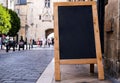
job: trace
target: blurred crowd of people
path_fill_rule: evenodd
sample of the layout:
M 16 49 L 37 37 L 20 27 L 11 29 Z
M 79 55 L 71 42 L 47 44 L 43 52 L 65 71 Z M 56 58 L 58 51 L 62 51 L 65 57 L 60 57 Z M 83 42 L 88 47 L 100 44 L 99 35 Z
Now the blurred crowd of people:
M 44 39 L 39 39 L 39 38 L 35 41 L 34 39 L 30 39 L 30 44 L 33 48 L 33 45 L 37 45 L 39 47 L 47 47 L 45 46 L 50 47 L 52 45 L 54 45 L 54 38 Z
M 13 50 L 14 52 L 16 48 L 17 49 L 20 51 L 21 47 L 24 51 L 25 47 L 26 44 L 26 48 L 27 49 L 33 48 L 34 45 L 37 45 L 39 47 L 49 47 L 54 45 L 54 38 L 40 39 L 41 38 L 36 39 L 38 40 L 30 39 L 28 43 L 27 41 L 27 38 L 24 40 L 22 36 L 21 36 L 19 41 L 14 41 L 16 40 L 12 37 L 5 36 L 1 37 L 0 38 L 0 49 L 2 49 L 6 48 L 6 52 L 7 52 L 11 49 L 9 48 L 13 48 Z M 29 45 L 29 48 L 27 48 L 28 47 Z

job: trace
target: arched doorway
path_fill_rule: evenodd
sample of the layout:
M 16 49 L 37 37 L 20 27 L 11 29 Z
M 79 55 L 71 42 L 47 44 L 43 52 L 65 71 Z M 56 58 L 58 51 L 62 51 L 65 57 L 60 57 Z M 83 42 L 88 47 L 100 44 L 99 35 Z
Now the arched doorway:
M 47 40 L 48 35 L 52 33 L 54 33 L 54 29 L 49 29 L 45 30 L 45 37 Z

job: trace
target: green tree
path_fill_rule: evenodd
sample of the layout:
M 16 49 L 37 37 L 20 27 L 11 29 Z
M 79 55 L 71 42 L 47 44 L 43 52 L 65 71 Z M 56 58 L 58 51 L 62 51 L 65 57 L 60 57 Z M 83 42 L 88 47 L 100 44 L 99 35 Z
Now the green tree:
M 11 36 L 15 36 L 19 30 L 20 28 L 20 19 L 17 14 L 17 13 L 13 11 L 10 9 L 9 8 L 9 12 L 11 20 L 10 19 L 11 27 L 13 27 L 9 30 L 8 35 Z
M 0 34 L 7 34 L 11 28 L 11 24 L 10 22 L 11 18 L 10 20 L 10 15 L 7 9 L 0 4 Z

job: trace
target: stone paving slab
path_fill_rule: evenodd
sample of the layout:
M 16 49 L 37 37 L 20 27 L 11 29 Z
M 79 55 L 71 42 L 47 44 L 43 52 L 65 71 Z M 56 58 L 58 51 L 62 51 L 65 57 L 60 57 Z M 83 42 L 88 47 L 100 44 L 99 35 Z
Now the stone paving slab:
M 36 83 L 51 83 L 54 75 L 54 58 L 49 64 L 45 70 L 37 81 Z
M 36 83 L 37 80 L 45 69 L 52 59 L 53 57 L 53 50 L 42 50 L 36 49 L 38 50 L 30 50 L 18 51 L 6 53 L 0 53 L 0 83 Z
M 90 74 L 89 71 L 89 65 L 61 65 L 61 81 L 55 81 L 54 76 L 53 79 L 52 83 L 113 83 L 111 81 L 106 79 L 102 81 L 101 82 L 98 78 L 97 68 L 95 66 L 95 73 L 94 74 Z
M 95 72 L 94 74 L 90 74 L 89 71 L 89 65 L 61 65 L 61 81 L 55 81 L 54 76 L 55 76 L 54 73 L 54 59 L 53 59 L 46 69 L 36 83 L 120 83 L 118 82 L 112 81 L 107 79 L 100 81 L 98 78 L 97 68 L 95 64 Z

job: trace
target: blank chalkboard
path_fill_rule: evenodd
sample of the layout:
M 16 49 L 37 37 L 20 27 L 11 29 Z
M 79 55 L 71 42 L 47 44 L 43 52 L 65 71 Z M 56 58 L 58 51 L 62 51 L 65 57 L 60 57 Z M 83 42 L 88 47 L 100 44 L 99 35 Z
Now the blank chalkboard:
M 84 1 L 86 2 L 59 2 L 54 3 L 54 30 L 55 44 L 54 48 L 55 66 L 55 80 L 59 80 L 61 79 L 60 74 L 60 64 L 90 64 L 90 72 L 94 73 L 94 64 L 98 64 L 98 74 L 99 79 L 104 79 L 104 72 L 102 62 L 102 55 L 100 41 L 99 29 L 98 22 L 98 18 L 97 11 L 96 2 L 88 1 Z
M 96 58 L 95 44 L 94 35 L 93 18 L 92 10 L 92 6 L 66 6 L 68 7 L 64 6 L 59 6 L 58 9 L 58 18 L 59 22 L 58 20 L 59 27 L 58 25 L 59 29 L 59 41 L 60 55 L 60 59 L 74 59 L 91 58 Z

